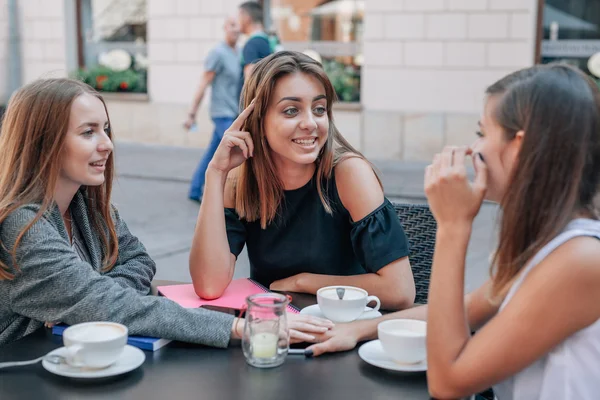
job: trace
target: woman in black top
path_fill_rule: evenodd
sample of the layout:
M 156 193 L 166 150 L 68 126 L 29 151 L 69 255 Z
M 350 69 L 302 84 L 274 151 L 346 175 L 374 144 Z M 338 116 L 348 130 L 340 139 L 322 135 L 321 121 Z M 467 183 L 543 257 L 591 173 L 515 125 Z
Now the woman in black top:
M 232 279 L 236 259 L 246 243 L 251 265 L 251 277 L 274 290 L 314 293 L 321 287 L 332 285 L 358 286 L 379 297 L 384 308 L 399 309 L 412 305 L 416 293 L 408 256 L 407 239 L 390 202 L 384 197 L 381 184 L 370 163 L 344 139 L 333 124 L 332 105 L 335 100 L 335 91 L 320 64 L 301 53 L 284 51 L 272 55 L 259 62 L 243 90 L 242 102 L 246 108 L 226 133 L 208 168 L 204 193 L 190 258 L 190 271 L 196 292 L 203 298 L 219 297 Z

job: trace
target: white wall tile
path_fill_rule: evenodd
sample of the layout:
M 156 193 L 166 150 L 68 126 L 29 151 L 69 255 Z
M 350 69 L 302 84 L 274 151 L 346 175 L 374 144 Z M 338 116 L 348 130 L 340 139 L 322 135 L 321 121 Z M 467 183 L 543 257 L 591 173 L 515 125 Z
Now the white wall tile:
M 8 0 L 0 0 L 0 21 L 7 21 L 8 19 Z
M 176 42 L 176 57 L 177 61 L 184 62 L 194 62 L 199 63 L 204 57 L 204 52 L 201 43 L 195 42 L 181 41 Z
M 529 13 L 513 13 L 510 18 L 510 37 L 517 39 L 530 39 L 535 37 L 535 27 L 533 22 L 532 17 Z
M 384 15 L 384 29 L 385 37 L 389 39 L 416 39 L 424 37 L 424 31 L 425 19 L 423 14 L 408 14 L 404 15 L 400 14 Z
M 426 37 L 433 39 L 462 39 L 467 37 L 467 18 L 466 14 L 452 14 L 448 13 L 446 14 L 432 14 L 426 16 Z
M 154 17 L 158 17 L 175 16 L 177 9 L 173 3 L 173 1 L 157 0 L 147 0 L 147 14 L 150 20 Z
M 23 76 L 24 84 L 32 81 L 38 79 L 43 78 L 43 79 L 59 77 L 67 77 L 67 72 L 64 63 L 50 63 L 42 61 L 38 61 L 25 64 L 23 68 Z
M 444 10 L 445 7 L 444 0 L 404 0 L 404 9 L 407 11 L 439 11 Z
M 475 113 L 471 114 L 448 114 L 445 118 L 446 121 L 445 128 L 446 145 L 467 146 L 471 145 L 475 141 L 477 137 L 475 134 L 478 128 L 477 122 L 480 120 L 480 115 Z
M 479 13 L 475 14 L 468 15 L 468 37 L 474 39 L 502 39 L 508 37 L 509 25 L 508 14 L 502 13 Z
M 55 18 L 64 19 L 64 0 L 46 0 L 44 1 L 40 1 L 38 7 L 39 5 L 38 11 L 37 9 L 38 16 L 45 18 Z
M 400 0 L 369 0 L 365 2 L 365 8 L 368 13 L 372 12 L 393 11 L 403 11 L 403 2 Z
M 402 155 L 402 132 L 403 126 L 401 113 L 394 111 L 387 112 L 379 111 L 365 110 L 364 115 L 364 153 L 366 157 L 375 158 L 392 158 L 399 159 Z
M 189 21 L 189 37 L 193 39 L 210 39 L 214 37 L 213 30 L 213 22 L 212 18 L 202 17 L 198 17 L 196 18 L 191 18 Z
M 510 42 L 504 43 L 490 43 L 488 46 L 488 65 L 492 67 L 508 67 L 521 68 L 533 65 L 534 55 L 530 46 L 528 43 Z
M 62 62 L 66 62 L 66 49 L 64 40 L 54 40 L 50 41 L 47 41 L 42 44 L 44 59 L 45 61 Z
M 184 39 L 188 37 L 189 21 L 188 19 L 178 18 L 162 18 L 152 20 L 149 25 L 150 31 L 149 35 L 151 40 L 180 39 Z
M 9 30 L 8 21 L 0 21 L 0 39 L 7 39 L 9 36 Z
M 44 50 L 41 41 L 27 41 L 22 43 L 22 48 L 23 56 L 25 61 L 42 61 L 44 58 Z
M 404 59 L 406 65 L 411 66 L 442 66 L 444 61 L 443 44 L 442 42 L 406 42 L 404 46 Z
M 199 83 L 200 71 L 197 65 L 164 64 L 166 65 L 154 65 L 149 71 L 148 80 L 149 78 L 149 93 L 154 102 L 159 103 L 166 103 L 189 104 Z
M 509 10 L 516 11 L 521 10 L 534 11 L 537 7 L 537 0 L 489 0 L 489 6 L 490 10 Z
M 431 160 L 435 154 L 441 151 L 444 146 L 444 118 L 442 114 L 436 113 L 430 113 L 424 114 L 421 113 L 417 114 L 404 114 L 404 121 L 403 148 L 403 160 L 410 161 L 414 161 Z
M 156 62 L 174 62 L 176 58 L 175 47 L 174 42 L 166 42 L 150 41 L 148 44 L 148 55 L 151 63 Z
M 365 65 L 380 66 L 399 66 L 403 64 L 403 42 L 394 42 L 390 41 L 388 42 L 364 42 L 363 47 L 364 61 Z
M 0 60 L 6 60 L 8 57 L 8 41 L 6 40 L 0 40 Z M 2 93 L 3 93 L 1 89 L 0 91 L 0 97 Z M 1 75 L 0 73 L 0 76 L 7 76 L 5 75 Z M 1 66 L 3 64 L 1 63 L 0 63 Z M 6 80 L 5 78 L 4 81 Z
M 484 43 L 470 42 L 462 41 L 464 42 L 450 42 L 445 44 L 445 65 L 455 67 L 484 67 L 486 63 L 486 46 Z
M 200 0 L 177 0 L 176 7 L 178 15 L 186 17 L 196 16 L 201 14 L 201 5 Z
M 384 14 L 369 14 L 367 13 L 364 18 L 364 40 L 373 39 L 380 39 L 384 37 Z
M 200 15 L 223 15 L 227 13 L 233 11 L 225 9 L 225 4 L 223 1 L 211 0 L 200 0 Z
M 487 6 L 487 0 L 446 0 L 448 1 L 447 5 L 449 10 L 455 11 L 456 10 L 485 10 Z

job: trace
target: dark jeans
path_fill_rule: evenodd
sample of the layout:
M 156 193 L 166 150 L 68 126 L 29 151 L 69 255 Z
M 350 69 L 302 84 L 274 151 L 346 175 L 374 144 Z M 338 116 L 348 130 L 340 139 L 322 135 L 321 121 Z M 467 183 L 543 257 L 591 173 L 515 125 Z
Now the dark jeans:
M 189 198 L 196 199 L 201 199 L 203 192 L 203 188 L 205 181 L 205 174 L 209 163 L 217 149 L 225 131 L 230 127 L 234 119 L 230 117 L 217 117 L 212 119 L 215 126 L 211 141 L 204 154 L 193 176 L 189 193 Z

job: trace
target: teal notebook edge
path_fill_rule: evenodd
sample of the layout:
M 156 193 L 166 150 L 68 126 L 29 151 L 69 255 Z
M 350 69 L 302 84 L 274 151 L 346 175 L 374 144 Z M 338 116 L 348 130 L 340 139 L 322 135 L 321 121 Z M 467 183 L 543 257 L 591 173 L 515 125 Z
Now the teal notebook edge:
M 172 341 L 169 339 L 157 338 L 153 337 L 137 336 L 129 336 L 127 344 L 139 348 L 143 350 L 151 351 L 155 351 L 159 349 Z M 52 334 L 59 336 L 63 336 L 62 335 L 65 329 L 69 327 L 68 325 L 64 324 L 54 325 L 52 329 Z

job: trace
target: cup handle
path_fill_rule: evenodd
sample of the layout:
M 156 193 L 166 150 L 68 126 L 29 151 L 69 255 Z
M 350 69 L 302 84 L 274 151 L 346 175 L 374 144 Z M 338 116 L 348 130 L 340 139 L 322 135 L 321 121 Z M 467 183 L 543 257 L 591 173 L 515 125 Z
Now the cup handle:
M 73 367 L 84 367 L 84 364 L 80 357 L 80 353 L 83 348 L 83 346 L 79 345 L 74 345 L 66 347 L 65 346 L 66 354 L 66 358 L 67 364 L 68 364 Z
M 379 310 L 381 305 L 380 300 L 377 296 L 368 296 L 367 299 L 366 305 L 367 303 L 367 305 L 373 301 L 377 302 L 376 303 L 376 305 L 373 309 L 373 311 L 377 311 Z

